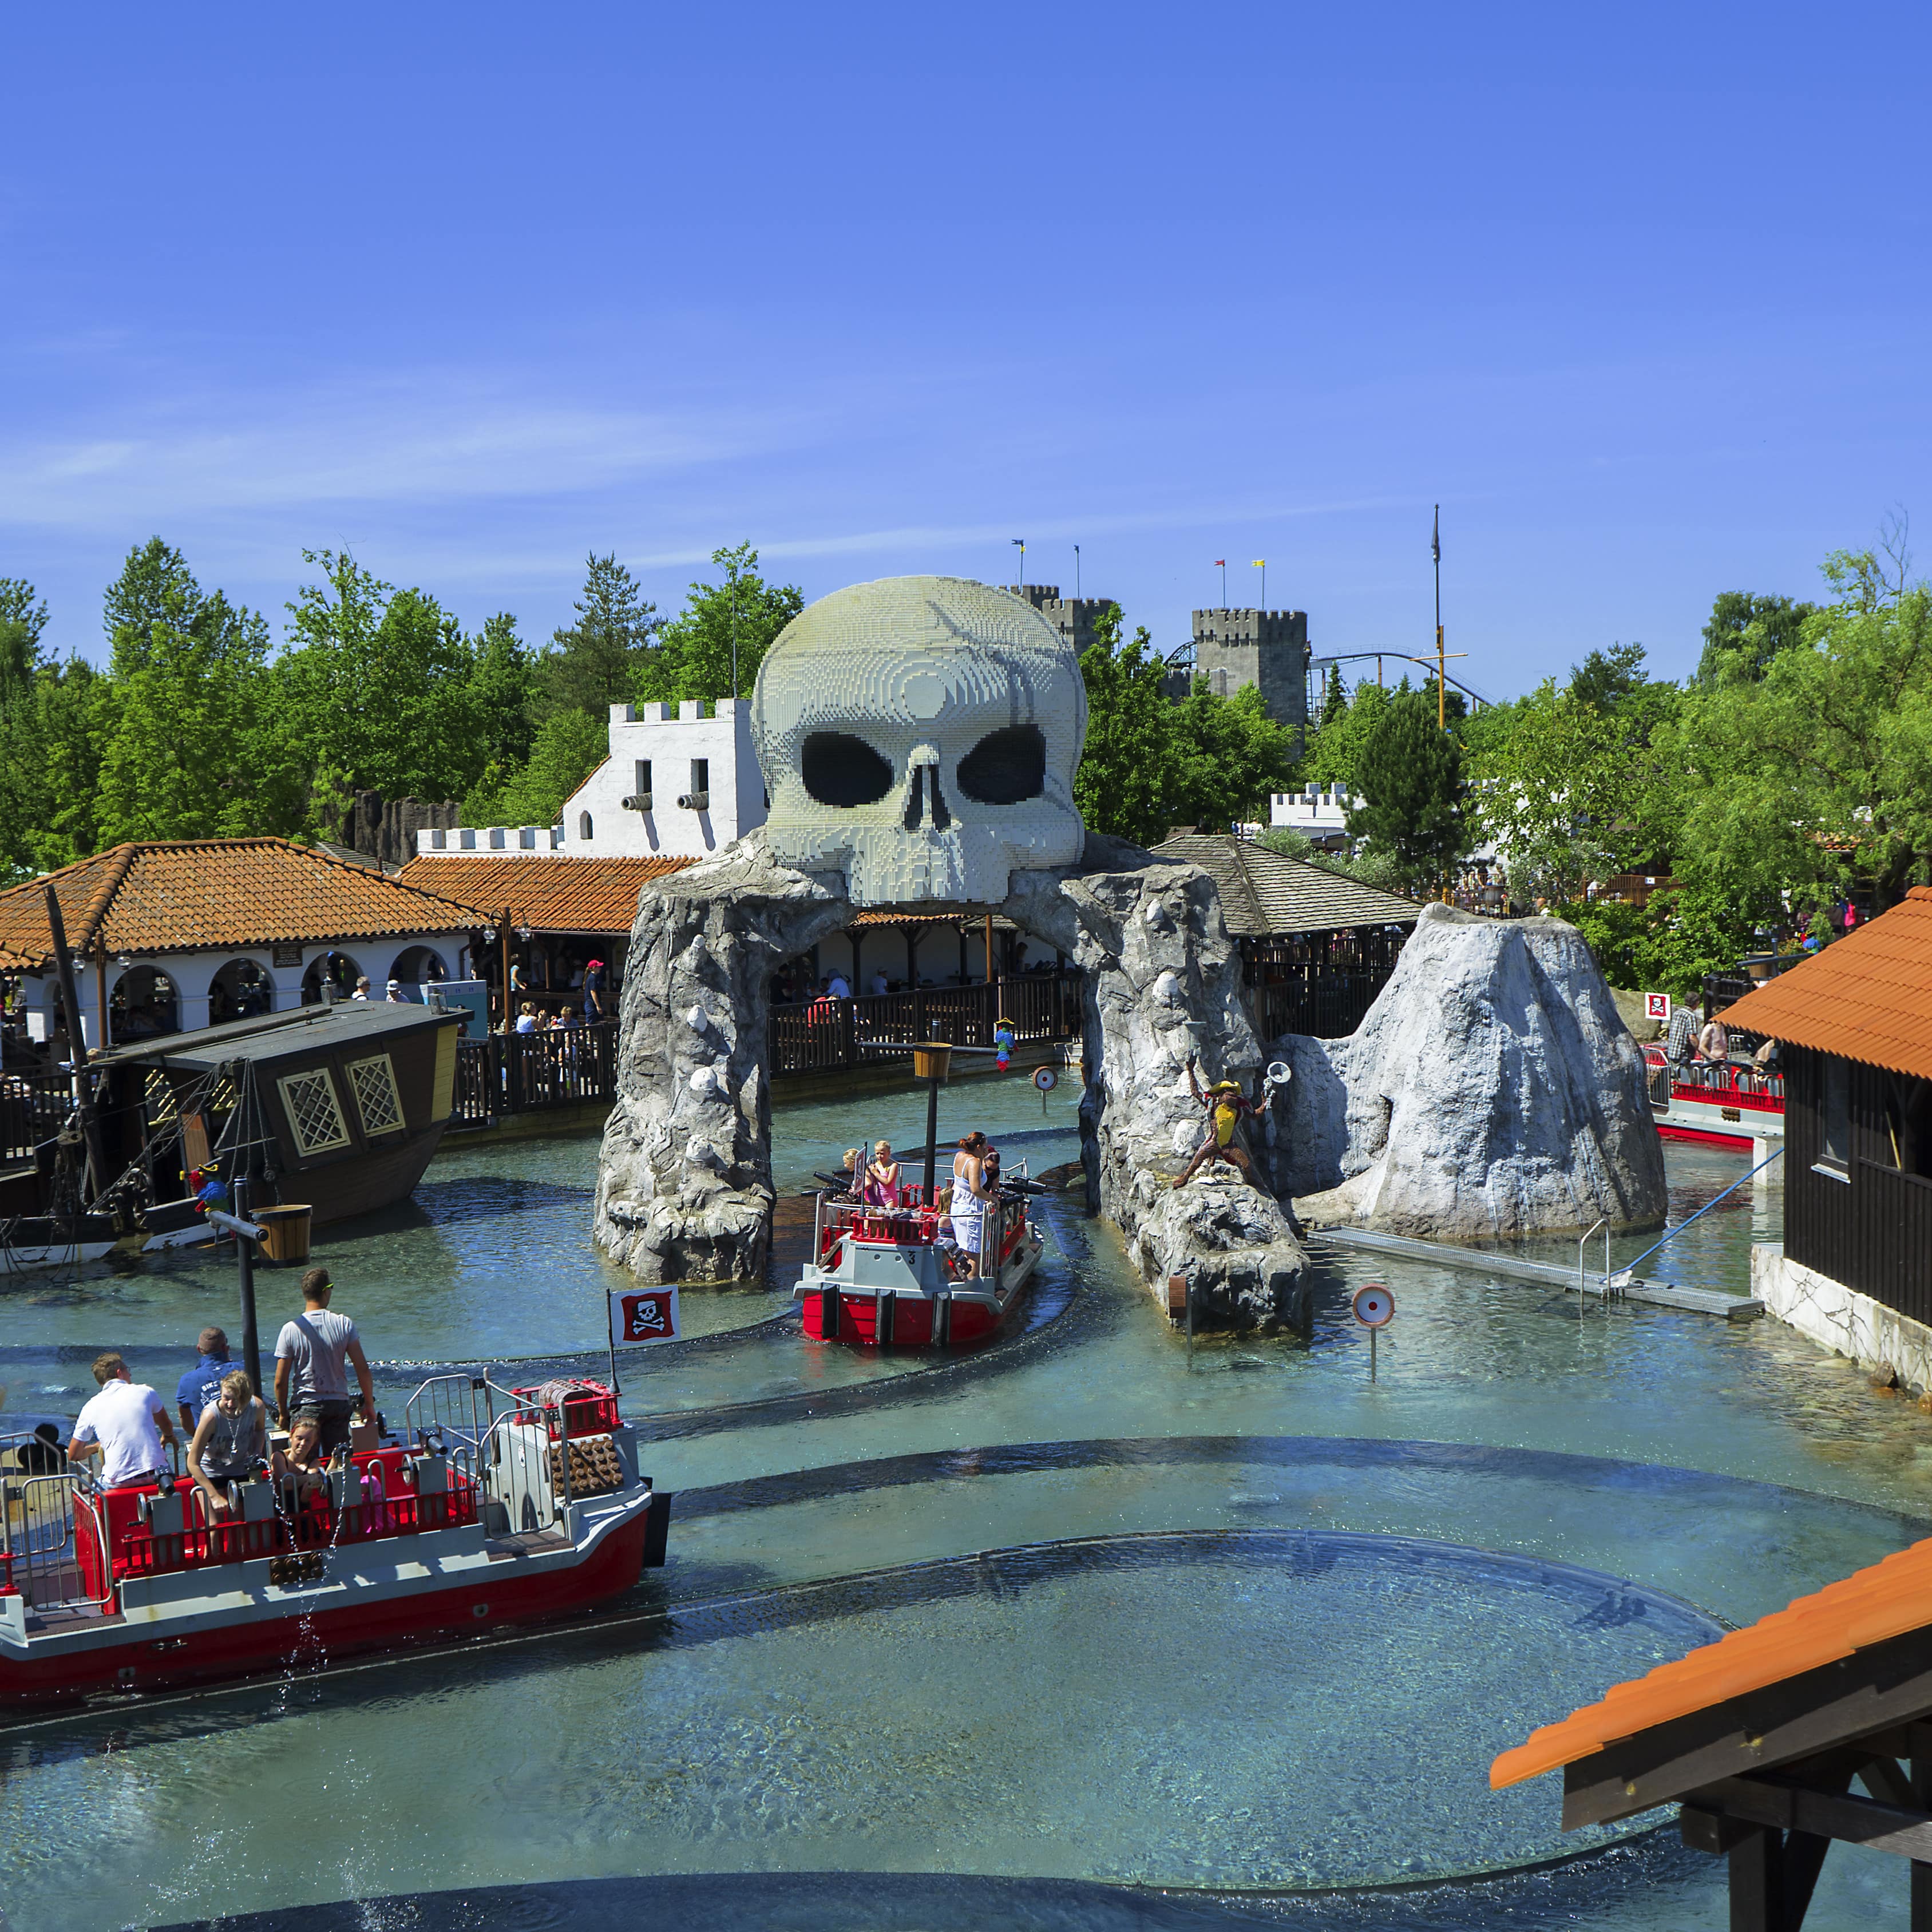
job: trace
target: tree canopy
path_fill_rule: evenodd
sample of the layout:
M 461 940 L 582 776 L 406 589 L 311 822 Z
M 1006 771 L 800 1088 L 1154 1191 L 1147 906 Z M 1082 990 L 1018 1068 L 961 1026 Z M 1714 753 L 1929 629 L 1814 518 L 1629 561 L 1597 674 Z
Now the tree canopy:
M 747 543 L 713 551 L 711 561 L 722 574 L 721 582 L 692 582 L 683 611 L 667 626 L 640 665 L 636 688 L 640 701 L 678 702 L 748 695 L 766 652 L 778 634 L 805 608 L 802 592 L 796 585 L 770 585 L 759 572 L 757 549 Z
M 1390 862 L 1397 878 L 1412 890 L 1436 886 L 1467 847 L 1461 747 L 1453 732 L 1438 726 L 1436 702 L 1424 694 L 1401 692 L 1382 706 L 1362 740 L 1354 776 L 1364 802 L 1348 806 L 1346 816 L 1348 836 Z

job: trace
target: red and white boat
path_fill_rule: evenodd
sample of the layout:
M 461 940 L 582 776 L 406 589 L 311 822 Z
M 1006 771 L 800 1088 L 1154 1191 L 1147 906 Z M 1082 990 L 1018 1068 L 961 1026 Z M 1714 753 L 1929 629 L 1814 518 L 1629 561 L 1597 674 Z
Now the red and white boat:
M 860 1204 L 827 1191 L 817 1196 L 813 1255 L 802 1271 L 800 1289 L 806 1336 L 878 1347 L 964 1345 L 996 1334 L 1035 1270 L 1044 1248 L 1040 1229 L 1028 1219 L 1026 1197 L 1008 1183 L 985 1212 L 981 1256 L 962 1256 L 939 1239 L 944 1215 L 919 1184 L 901 1186 L 890 1204 Z
M 1648 1072 L 1650 1104 L 1661 1138 L 1720 1146 L 1742 1152 L 1750 1151 L 1755 1142 L 1783 1138 L 1785 1098 L 1783 1076 L 1738 1066 L 1692 1064 L 1678 1067 L 1669 1061 L 1663 1046 L 1653 1044 L 1642 1047 Z
M 503 1390 L 482 1376 L 433 1378 L 411 1397 L 400 1442 L 354 1454 L 330 1471 L 326 1490 L 297 1504 L 265 1475 L 233 1487 L 236 1509 L 211 1523 L 201 1495 L 184 1480 L 104 1489 L 81 1472 L 40 1472 L 46 1452 L 13 1441 L 0 1444 L 0 1707 L 152 1690 L 326 1660 L 554 1618 L 615 1598 L 664 1558 L 670 1501 L 639 1473 L 635 1440 L 609 1388 L 592 1382 Z

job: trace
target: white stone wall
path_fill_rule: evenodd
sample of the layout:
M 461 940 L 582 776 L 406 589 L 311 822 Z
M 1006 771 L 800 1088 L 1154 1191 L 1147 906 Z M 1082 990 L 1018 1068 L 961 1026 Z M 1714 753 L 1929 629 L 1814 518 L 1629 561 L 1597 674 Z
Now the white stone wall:
M 1888 1364 L 1906 1386 L 1922 1392 L 1932 1388 L 1932 1328 L 1894 1312 L 1875 1300 L 1786 1256 L 1780 1244 L 1755 1244 L 1751 1250 L 1752 1292 L 1764 1303 L 1767 1312 L 1832 1352 L 1850 1358 L 1868 1370 Z
M 277 965 L 271 948 L 254 948 L 128 956 L 126 966 L 112 956 L 103 968 L 92 956 L 75 958 L 74 970 L 86 1044 L 91 1050 L 104 1044 L 100 1006 L 104 991 L 110 1004 L 122 979 L 144 966 L 159 969 L 174 983 L 181 1030 L 197 1029 L 209 1024 L 209 990 L 218 974 L 232 961 L 254 962 L 272 990 L 272 1011 L 281 1012 L 300 1006 L 304 978 L 310 964 L 333 951 L 347 956 L 371 981 L 372 998 L 380 999 L 398 962 L 416 947 L 427 947 L 439 958 L 447 979 L 464 977 L 468 967 L 466 943 L 461 934 L 435 933 L 304 944 L 298 964 Z M 22 983 L 28 1037 L 44 1041 L 51 1034 L 53 1010 L 58 998 L 57 976 L 50 970 L 44 976 L 28 976 Z M 418 980 L 411 978 L 404 988 L 412 1000 L 420 998 Z
M 1271 795 L 1270 818 L 1271 827 L 1288 827 L 1312 840 L 1337 839 L 1346 837 L 1346 812 L 1351 801 L 1341 791 L 1316 790 L 1312 797 L 1306 791 Z
M 748 700 L 718 700 L 713 718 L 700 717 L 699 703 L 610 706 L 608 758 L 562 807 L 559 850 L 568 856 L 704 856 L 765 822 L 764 783 L 751 738 Z M 693 761 L 708 766 L 707 804 L 700 808 L 681 805 L 679 800 L 693 796 Z M 639 763 L 650 765 L 650 810 L 625 803 L 638 796 Z

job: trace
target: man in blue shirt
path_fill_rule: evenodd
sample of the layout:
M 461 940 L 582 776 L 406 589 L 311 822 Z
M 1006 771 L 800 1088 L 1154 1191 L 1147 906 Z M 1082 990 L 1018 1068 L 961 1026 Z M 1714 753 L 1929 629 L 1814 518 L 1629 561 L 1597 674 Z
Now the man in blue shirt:
M 220 1328 L 210 1326 L 202 1331 L 197 1342 L 200 1358 L 195 1366 L 179 1378 L 177 1397 L 182 1426 L 191 1433 L 197 1426 L 202 1410 L 219 1396 L 222 1378 L 232 1370 L 227 1339 Z

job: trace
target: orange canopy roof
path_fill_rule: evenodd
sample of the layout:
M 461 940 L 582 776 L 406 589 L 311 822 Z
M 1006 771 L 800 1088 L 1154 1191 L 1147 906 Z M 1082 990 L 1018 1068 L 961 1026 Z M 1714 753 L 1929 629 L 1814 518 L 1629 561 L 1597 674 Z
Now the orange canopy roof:
M 1724 1012 L 1725 1022 L 1783 1041 L 1901 1072 L 1932 1078 L 1932 888 L 1914 887 L 1903 902 L 1825 948 L 1816 956 L 1756 988 Z
M 124 843 L 52 873 L 0 891 L 0 949 L 37 969 L 51 959 L 52 940 L 44 898 L 48 886 L 54 887 L 70 948 L 77 955 L 104 951 L 138 955 L 464 931 L 475 922 L 468 908 L 280 838 Z
M 406 862 L 400 875 L 401 883 L 446 896 L 478 910 L 473 923 L 494 922 L 507 908 L 517 920 L 544 932 L 628 934 L 635 920 L 640 892 L 646 885 L 695 863 L 691 856 L 579 856 L 519 852 L 422 854 Z
M 1498 1790 L 1586 1757 L 1610 1744 L 1832 1664 L 1860 1649 L 1932 1624 L 1932 1539 L 1916 1544 L 1667 1665 L 1608 1690 L 1602 1701 L 1533 1732 L 1524 1744 L 1496 1757 L 1490 1769 L 1491 1786 Z

